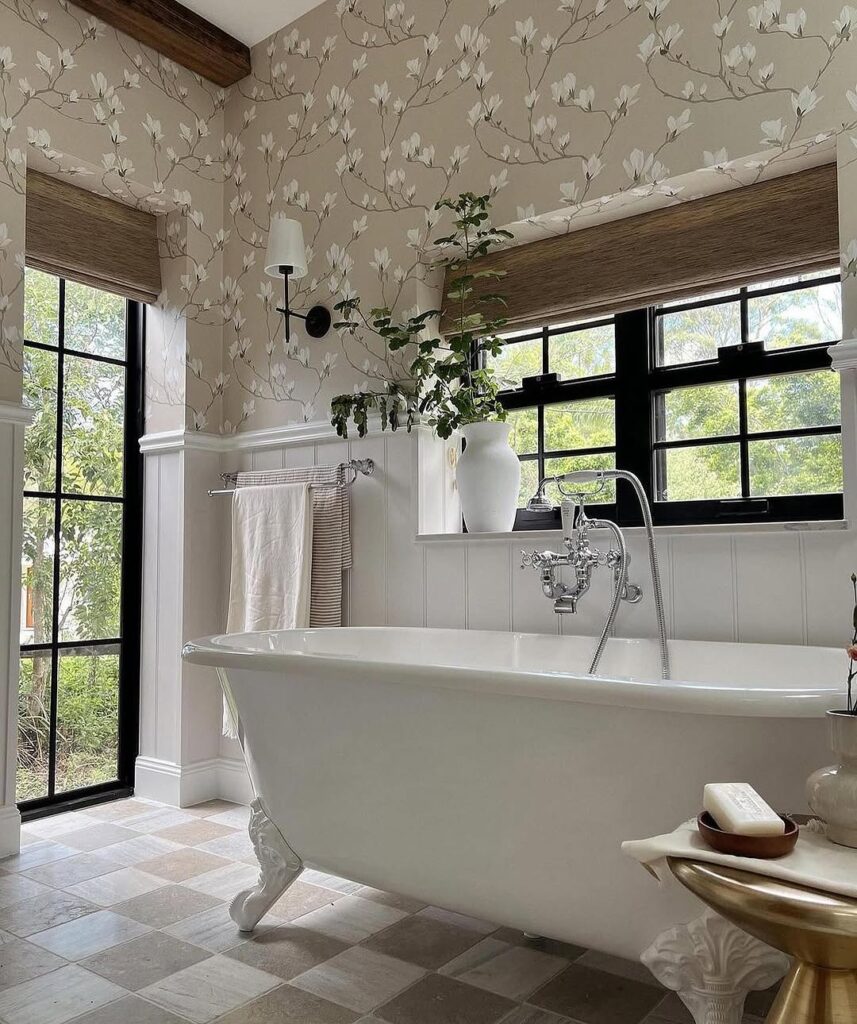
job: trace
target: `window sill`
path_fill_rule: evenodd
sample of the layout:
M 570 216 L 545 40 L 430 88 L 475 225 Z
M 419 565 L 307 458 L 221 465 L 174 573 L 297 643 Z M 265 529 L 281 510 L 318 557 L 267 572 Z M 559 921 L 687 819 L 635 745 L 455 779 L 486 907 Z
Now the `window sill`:
M 714 534 L 781 533 L 807 533 L 849 530 L 850 525 L 847 520 L 821 520 L 817 521 L 716 524 L 670 525 L 655 526 L 655 534 L 660 537 Z M 540 541 L 548 546 L 553 542 L 561 538 L 561 529 L 552 530 L 521 531 L 490 533 L 462 533 L 418 534 L 414 540 L 421 544 L 437 544 L 461 542 L 474 543 L 486 543 L 508 541 L 520 541 L 525 542 Z M 644 527 L 626 527 L 623 532 L 627 537 L 645 536 Z

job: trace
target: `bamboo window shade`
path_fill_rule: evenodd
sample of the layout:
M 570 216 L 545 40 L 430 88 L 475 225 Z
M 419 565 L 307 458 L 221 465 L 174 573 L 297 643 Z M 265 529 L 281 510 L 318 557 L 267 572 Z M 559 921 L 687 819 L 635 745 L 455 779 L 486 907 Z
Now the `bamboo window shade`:
M 26 263 L 34 268 L 145 303 L 154 303 L 161 289 L 161 280 L 156 219 L 154 215 L 77 187 L 63 180 L 29 170 L 27 176 L 26 229 Z
M 505 272 L 499 280 L 490 278 L 474 281 L 475 296 L 491 292 L 504 295 L 506 307 L 491 307 L 513 327 L 535 326 L 564 320 L 592 318 L 801 272 L 831 268 L 839 263 L 837 177 L 835 164 L 829 164 L 658 210 L 491 253 L 471 264 L 472 271 L 486 269 Z M 445 295 L 455 277 L 447 270 Z

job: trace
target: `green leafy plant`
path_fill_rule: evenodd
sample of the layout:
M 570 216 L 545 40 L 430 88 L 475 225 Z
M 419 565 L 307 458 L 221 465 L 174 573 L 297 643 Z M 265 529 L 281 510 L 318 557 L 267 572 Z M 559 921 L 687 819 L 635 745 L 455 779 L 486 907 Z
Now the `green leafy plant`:
M 367 330 L 382 339 L 391 353 L 413 346 L 415 353 L 405 378 L 386 381 L 386 388 L 339 395 L 331 403 L 332 423 L 340 437 L 347 437 L 349 420 L 354 423 L 361 438 L 367 434 L 369 413 L 375 410 L 380 416 L 382 429 L 398 429 L 404 422 L 409 430 L 418 416 L 432 427 L 440 438 L 447 438 L 462 425 L 489 420 L 505 420 L 506 412 L 497 398 L 500 385 L 485 357 L 498 355 L 503 345 L 498 335 L 508 321 L 496 311 L 506 305 L 502 294 L 477 291 L 477 282 L 504 277 L 503 272 L 473 267 L 473 263 L 512 234 L 490 226 L 491 196 L 465 192 L 453 200 L 437 202 L 435 209 L 452 211 L 454 232 L 435 241 L 445 254 L 441 262 L 450 283 L 442 310 L 428 310 L 398 322 L 388 307 L 377 307 L 364 314 L 359 296 L 344 300 L 334 307 L 343 318 L 334 326 L 348 335 Z M 442 335 L 433 328 L 442 322 L 449 327 Z

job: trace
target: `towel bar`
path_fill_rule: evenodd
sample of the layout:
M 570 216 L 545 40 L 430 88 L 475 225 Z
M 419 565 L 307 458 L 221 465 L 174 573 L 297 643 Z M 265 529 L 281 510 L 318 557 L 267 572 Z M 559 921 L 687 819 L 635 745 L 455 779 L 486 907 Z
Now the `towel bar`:
M 346 487 L 351 486 L 360 474 L 370 476 L 374 474 L 375 464 L 373 459 L 354 459 L 341 463 L 336 467 L 336 471 L 342 475 L 342 482 L 315 484 L 309 484 L 310 488 Z M 233 485 L 222 489 L 208 489 L 208 497 L 235 494 L 239 472 L 235 471 L 227 473 L 221 474 L 221 478 L 225 484 Z M 347 475 L 350 470 L 351 474 L 350 480 Z M 288 473 L 287 468 L 281 472 Z

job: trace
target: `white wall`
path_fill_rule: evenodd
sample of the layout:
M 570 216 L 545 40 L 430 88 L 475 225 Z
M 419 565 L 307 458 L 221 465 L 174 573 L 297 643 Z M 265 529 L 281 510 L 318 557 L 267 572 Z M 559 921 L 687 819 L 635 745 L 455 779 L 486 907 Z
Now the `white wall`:
M 551 603 L 541 595 L 537 573 L 519 568 L 521 548 L 562 548 L 557 532 L 522 534 L 497 540 L 435 534 L 417 540 L 418 507 L 413 482 L 420 453 L 415 436 L 377 433 L 364 440 L 313 442 L 222 455 L 223 470 L 337 463 L 344 458 L 372 456 L 377 466 L 374 478 L 359 477 L 352 490 L 354 566 L 347 582 L 349 625 L 404 625 L 597 634 L 606 613 L 608 578 L 599 573 L 577 616 L 555 616 Z M 857 563 L 857 535 L 851 529 L 818 529 L 814 523 L 802 527 L 666 528 L 656 529 L 670 635 L 687 639 L 790 643 L 841 646 L 847 638 L 850 620 L 850 571 Z M 645 596 L 641 606 L 622 606 L 618 626 L 620 635 L 653 636 L 654 616 L 645 540 L 636 529 L 629 538 L 632 578 L 643 585 Z M 228 550 L 227 533 L 221 543 Z

